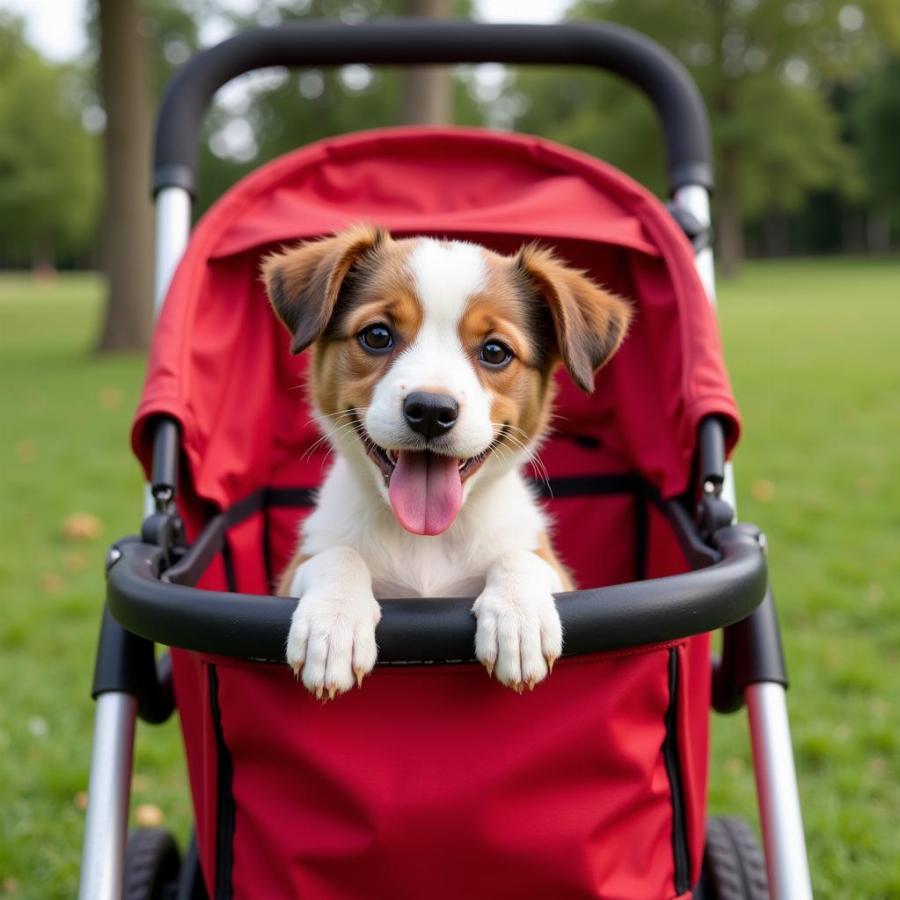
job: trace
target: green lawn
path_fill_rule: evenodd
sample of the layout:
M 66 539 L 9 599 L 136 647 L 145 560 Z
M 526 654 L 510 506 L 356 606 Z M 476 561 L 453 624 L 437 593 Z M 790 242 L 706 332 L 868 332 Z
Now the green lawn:
M 745 420 L 745 436 L 737 458 L 741 516 L 762 525 L 770 536 L 771 564 L 792 677 L 791 712 L 814 880 L 820 899 L 900 897 L 900 716 L 900 473 L 897 463 L 900 440 L 900 261 L 822 261 L 754 264 L 720 292 L 728 360 Z M 0 517 L 8 536 L 0 545 L 0 806 L 0 895 L 46 899 L 72 897 L 76 885 L 92 715 L 88 692 L 102 591 L 102 561 L 106 543 L 138 525 L 141 477 L 127 447 L 128 422 L 140 388 L 143 362 L 135 357 L 96 360 L 88 354 L 99 310 L 99 282 L 91 277 L 70 277 L 39 287 L 25 277 L 0 278 L 0 454 Z M 171 724 L 139 731 L 134 803 L 158 806 L 167 823 L 183 834 L 189 815 L 177 729 Z M 712 809 L 756 816 L 744 715 L 715 720 Z

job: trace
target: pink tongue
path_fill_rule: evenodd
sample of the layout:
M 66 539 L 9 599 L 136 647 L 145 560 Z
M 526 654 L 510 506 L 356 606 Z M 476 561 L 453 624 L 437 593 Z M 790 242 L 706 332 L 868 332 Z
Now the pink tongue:
M 391 475 L 389 486 L 389 498 L 395 514 L 402 526 L 412 533 L 424 535 L 437 535 L 448 529 L 456 517 L 462 504 L 462 486 L 457 459 L 428 452 L 399 451 L 397 463 Z

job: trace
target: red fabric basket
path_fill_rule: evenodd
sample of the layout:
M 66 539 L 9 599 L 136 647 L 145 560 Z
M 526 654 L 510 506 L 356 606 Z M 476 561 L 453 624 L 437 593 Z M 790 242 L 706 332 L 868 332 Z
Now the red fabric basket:
M 708 414 L 723 417 L 730 447 L 738 436 L 738 419 L 721 356 L 715 321 L 693 267 L 691 248 L 658 200 L 623 175 L 590 158 L 534 138 L 455 129 L 396 129 L 322 142 L 275 160 L 230 190 L 200 222 L 175 276 L 155 335 L 149 373 L 133 430 L 134 451 L 148 466 L 152 417 L 165 413 L 181 422 L 184 460 L 180 505 L 192 538 L 215 511 L 230 511 L 228 545 L 199 586 L 267 594 L 291 551 L 299 521 L 327 463 L 322 450 L 306 453 L 317 438 L 302 391 L 304 359 L 289 356 L 287 336 L 271 314 L 258 277 L 259 256 L 282 243 L 326 233 L 355 221 L 375 221 L 398 233 L 472 238 L 504 253 L 537 238 L 635 304 L 636 321 L 620 353 L 600 375 L 590 398 L 562 379 L 558 426 L 542 453 L 555 496 L 547 502 L 557 524 L 555 544 L 583 588 L 685 571 L 687 567 L 658 502 L 688 488 L 699 421 Z M 185 742 L 204 877 L 213 897 L 292 898 L 661 898 L 688 896 L 699 875 L 704 833 L 710 665 L 707 635 L 688 641 L 561 661 L 548 681 L 522 697 L 497 686 L 475 665 L 410 665 L 377 669 L 361 690 L 322 706 L 295 684 L 286 668 L 174 651 L 176 693 Z

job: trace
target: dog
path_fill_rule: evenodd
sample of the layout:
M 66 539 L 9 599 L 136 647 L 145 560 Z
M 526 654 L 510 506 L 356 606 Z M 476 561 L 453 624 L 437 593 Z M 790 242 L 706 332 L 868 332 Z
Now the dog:
M 286 660 L 310 692 L 327 699 L 359 685 L 377 662 L 376 629 L 381 613 L 376 597 L 475 596 L 476 656 L 494 678 L 519 692 L 545 679 L 562 651 L 562 628 L 552 594 L 575 587 L 551 545 L 546 518 L 520 471 L 548 431 L 554 392 L 553 372 L 561 362 L 581 389 L 592 392 L 595 372 L 617 351 L 631 319 L 629 303 L 604 290 L 540 245 L 525 245 L 513 256 L 502 256 L 474 243 L 421 237 L 397 239 L 376 225 L 364 224 L 267 256 L 262 275 L 273 310 L 291 334 L 294 355 L 312 347 L 307 383 L 314 415 L 336 456 L 318 494 L 316 507 L 301 527 L 299 547 L 277 586 L 278 594 L 299 598 L 287 640 Z

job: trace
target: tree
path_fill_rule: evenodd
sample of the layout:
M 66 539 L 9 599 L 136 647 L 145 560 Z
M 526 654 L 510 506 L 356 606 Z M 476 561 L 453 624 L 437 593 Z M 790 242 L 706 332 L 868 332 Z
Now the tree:
M 106 117 L 103 143 L 105 200 L 103 220 L 103 256 L 107 282 L 107 302 L 98 348 L 100 352 L 140 349 L 147 347 L 152 327 L 153 265 L 153 213 L 149 193 L 152 112 L 151 107 L 150 62 L 138 0 L 99 0 L 100 85 Z
M 713 125 L 717 183 L 715 201 L 720 270 L 733 273 L 743 254 L 742 225 L 772 210 L 796 210 L 810 191 L 852 181 L 852 154 L 841 139 L 839 119 L 829 105 L 829 87 L 853 76 L 871 62 L 875 35 L 895 26 L 891 0 L 861 0 L 855 5 L 842 0 L 632 0 L 581 0 L 571 11 L 574 18 L 611 21 L 637 28 L 673 51 L 690 70 L 704 95 Z M 516 122 L 517 127 L 549 133 L 607 159 L 661 191 L 661 140 L 648 103 L 621 89 L 609 79 L 565 74 L 551 78 L 521 75 L 517 86 L 529 105 Z
M 0 18 L 0 191 L 0 240 L 5 261 L 21 263 L 27 260 L 39 267 L 53 266 L 57 253 L 80 254 L 89 246 L 97 210 L 99 194 L 95 169 L 97 153 L 96 141 L 83 129 L 74 96 L 78 74 L 72 67 L 49 64 L 25 43 L 21 23 L 9 17 Z
M 889 60 L 868 79 L 851 104 L 851 117 L 855 135 L 872 189 L 870 203 L 877 212 L 888 215 L 896 225 L 900 225 L 900 153 L 897 148 L 900 137 L 900 56 Z
M 399 118 L 402 123 L 439 125 L 453 123 L 453 89 L 450 74 L 446 67 L 424 66 L 405 70 L 403 78 Z M 451 18 L 453 4 L 452 0 L 405 0 L 404 15 L 437 19 Z

